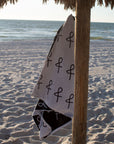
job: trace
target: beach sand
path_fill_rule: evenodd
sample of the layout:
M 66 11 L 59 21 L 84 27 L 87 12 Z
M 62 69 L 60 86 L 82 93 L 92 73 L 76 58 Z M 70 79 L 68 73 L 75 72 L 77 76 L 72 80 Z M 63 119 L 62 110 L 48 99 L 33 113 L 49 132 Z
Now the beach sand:
M 0 45 L 0 144 L 71 144 L 72 138 L 72 123 L 47 138 L 41 141 L 39 138 L 39 133 L 37 128 L 32 118 L 32 113 L 35 106 L 37 102 L 37 98 L 32 97 L 31 94 L 40 74 L 52 42 L 52 40 L 37 40 L 33 41 L 28 41 L 6 42 L 1 42 Z M 110 144 L 114 143 L 114 41 L 91 41 L 90 46 L 90 51 L 89 74 L 89 84 L 88 107 L 87 130 L 87 144 Z

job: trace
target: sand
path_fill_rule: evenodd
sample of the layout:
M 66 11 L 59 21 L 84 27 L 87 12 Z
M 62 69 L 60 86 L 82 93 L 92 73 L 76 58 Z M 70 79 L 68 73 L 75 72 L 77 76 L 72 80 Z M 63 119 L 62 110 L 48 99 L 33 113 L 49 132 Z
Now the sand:
M 37 99 L 31 96 L 32 90 L 36 83 L 41 71 L 52 42 L 52 40 L 37 40 L 33 41 L 28 41 L 6 42 L 1 42 L 0 45 L 0 144 L 71 144 L 72 138 L 72 123 L 47 138 L 41 141 L 39 138 L 39 133 L 37 128 L 32 118 L 32 114 L 34 107 L 37 103 Z M 114 41 L 91 41 L 90 46 L 90 52 L 89 75 L 89 83 L 88 106 L 87 132 L 87 144 L 114 144 Z

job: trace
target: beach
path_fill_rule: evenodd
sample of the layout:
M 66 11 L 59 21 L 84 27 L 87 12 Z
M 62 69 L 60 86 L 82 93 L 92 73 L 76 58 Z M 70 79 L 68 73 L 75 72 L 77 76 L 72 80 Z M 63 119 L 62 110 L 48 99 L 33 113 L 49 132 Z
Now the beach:
M 32 92 L 41 72 L 48 53 L 52 43 L 52 39 L 43 39 L 39 40 L 31 40 L 4 42 L 0 42 L 0 143 L 3 144 L 71 144 L 72 140 L 72 123 L 66 126 L 47 138 L 43 140 L 39 140 L 39 133 L 38 129 L 33 120 L 32 115 L 35 106 L 36 106 L 38 99 L 32 96 Z M 114 144 L 114 41 L 96 40 L 91 40 L 90 45 L 90 50 L 89 73 L 89 81 L 88 104 L 87 127 L 87 144 Z

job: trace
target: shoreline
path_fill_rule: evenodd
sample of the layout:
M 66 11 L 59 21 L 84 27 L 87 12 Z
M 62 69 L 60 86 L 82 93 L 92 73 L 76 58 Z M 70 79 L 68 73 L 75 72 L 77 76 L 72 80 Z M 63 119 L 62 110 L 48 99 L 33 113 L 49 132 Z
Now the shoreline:
M 32 118 L 32 113 L 35 106 L 37 102 L 37 98 L 33 98 L 31 95 L 33 89 L 42 70 L 46 57 L 53 41 L 52 39 L 44 39 L 42 40 L 33 40 L 6 42 L 0 42 L 0 77 L 0 83 L 1 81 L 0 90 L 0 125 L 0 143 L 3 144 L 42 144 L 71 144 L 72 128 L 71 124 L 63 128 L 47 138 L 43 141 L 39 140 L 39 133 L 37 128 Z M 90 40 L 90 50 L 89 73 L 89 87 L 88 102 L 87 137 L 87 144 L 96 144 L 94 143 L 102 144 L 100 143 L 110 144 L 114 142 L 113 126 L 114 124 L 113 120 L 114 112 L 113 104 L 114 100 L 113 96 L 114 90 L 114 62 L 113 64 L 114 56 L 114 41 L 98 41 Z
M 12 40 L 14 39 L 10 40 L 12 39 L 8 40 L 4 40 L 0 41 L 0 43 L 5 43 L 18 42 L 28 42 L 32 41 L 30 42 L 43 41 L 47 41 L 45 40 L 53 41 L 54 37 L 47 38 L 45 37 L 41 37 L 43 38 L 40 38 L 36 39 L 38 38 L 34 39 L 16 39 Z M 109 38 L 97 37 L 90 37 L 90 42 L 101 42 L 99 41 L 104 42 L 113 42 L 114 40 Z

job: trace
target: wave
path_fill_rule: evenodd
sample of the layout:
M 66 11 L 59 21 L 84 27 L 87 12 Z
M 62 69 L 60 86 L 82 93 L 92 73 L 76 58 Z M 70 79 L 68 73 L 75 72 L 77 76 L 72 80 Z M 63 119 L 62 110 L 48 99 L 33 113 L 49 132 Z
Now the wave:
M 113 41 L 113 40 L 109 38 L 99 37 L 90 37 L 91 40 L 102 40 L 109 41 Z

